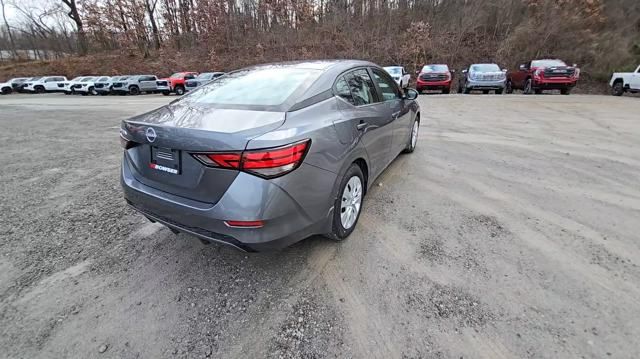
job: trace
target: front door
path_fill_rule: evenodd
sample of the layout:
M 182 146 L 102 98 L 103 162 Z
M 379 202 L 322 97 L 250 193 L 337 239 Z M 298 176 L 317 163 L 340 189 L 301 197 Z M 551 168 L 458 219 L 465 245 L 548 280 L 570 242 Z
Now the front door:
M 394 130 L 389 156 L 387 164 L 393 160 L 406 146 L 408 142 L 411 128 L 411 114 L 402 97 L 402 94 L 396 83 L 392 80 L 386 72 L 373 68 L 372 72 L 378 92 L 380 95 L 380 99 L 387 108 L 385 112 L 389 113 L 391 123 Z

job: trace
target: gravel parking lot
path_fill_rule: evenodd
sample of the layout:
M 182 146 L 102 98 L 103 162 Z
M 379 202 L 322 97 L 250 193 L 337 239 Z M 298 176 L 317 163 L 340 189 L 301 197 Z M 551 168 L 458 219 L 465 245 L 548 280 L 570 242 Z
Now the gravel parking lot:
M 640 356 L 640 108 L 639 98 L 571 95 L 513 96 L 450 95 L 420 96 L 423 124 L 416 153 L 399 157 L 370 190 L 357 230 L 348 240 L 340 244 L 315 236 L 281 252 L 250 254 L 215 245 L 204 245 L 198 240 L 151 223 L 124 206 L 118 178 L 121 153 L 117 130 L 121 119 L 154 108 L 174 99 L 161 96 L 81 97 L 58 95 L 13 95 L 0 98 L 0 183 L 0 354 L 9 358 L 460 358 L 636 358 Z

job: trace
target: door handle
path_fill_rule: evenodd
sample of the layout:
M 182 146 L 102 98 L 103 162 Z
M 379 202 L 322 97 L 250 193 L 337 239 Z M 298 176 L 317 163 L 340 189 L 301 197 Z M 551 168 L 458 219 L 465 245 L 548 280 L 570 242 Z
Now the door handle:
M 394 120 L 397 119 L 400 114 L 401 111 L 399 111 L 394 113 L 393 112 L 392 117 Z
M 357 124 L 356 128 L 359 130 L 361 130 L 365 128 L 369 125 L 367 122 L 361 120 L 359 124 Z

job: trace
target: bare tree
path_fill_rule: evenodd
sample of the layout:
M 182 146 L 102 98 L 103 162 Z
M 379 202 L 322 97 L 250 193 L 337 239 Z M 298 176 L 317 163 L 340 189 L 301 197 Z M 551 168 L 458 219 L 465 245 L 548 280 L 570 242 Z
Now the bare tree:
M 88 50 L 87 38 L 84 29 L 84 25 L 81 17 L 80 17 L 77 5 L 76 0 L 61 0 L 67 6 L 69 10 L 68 15 L 71 20 L 75 23 L 77 33 L 77 37 L 78 51 L 79 55 L 86 55 Z
M 6 28 L 7 34 L 9 38 L 11 47 L 13 54 L 16 59 L 20 57 L 19 56 L 17 52 L 15 43 L 11 28 L 6 17 L 4 0 L 0 0 L 0 8 L 1 6 L 3 20 Z

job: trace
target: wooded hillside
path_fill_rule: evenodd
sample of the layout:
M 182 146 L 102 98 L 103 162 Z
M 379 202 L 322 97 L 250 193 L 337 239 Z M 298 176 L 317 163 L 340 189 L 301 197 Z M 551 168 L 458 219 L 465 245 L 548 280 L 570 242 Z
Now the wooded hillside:
M 380 64 L 403 64 L 411 70 L 430 62 L 447 63 L 457 68 L 473 62 L 494 61 L 504 67 L 515 68 L 519 62 L 536 57 L 557 57 L 579 65 L 587 80 L 605 81 L 613 70 L 628 69 L 640 62 L 640 1 L 636 0 L 156 0 L 49 0 L 44 3 L 33 0 L 2 0 L 3 8 L 12 6 L 20 16 L 5 21 L 0 34 L 0 45 L 6 65 L 0 65 L 0 77 L 48 72 L 67 75 L 153 72 L 163 76 L 178 70 L 229 70 L 257 63 L 286 60 L 326 58 L 352 58 L 367 59 Z M 31 50 L 38 61 L 26 61 L 22 50 Z

